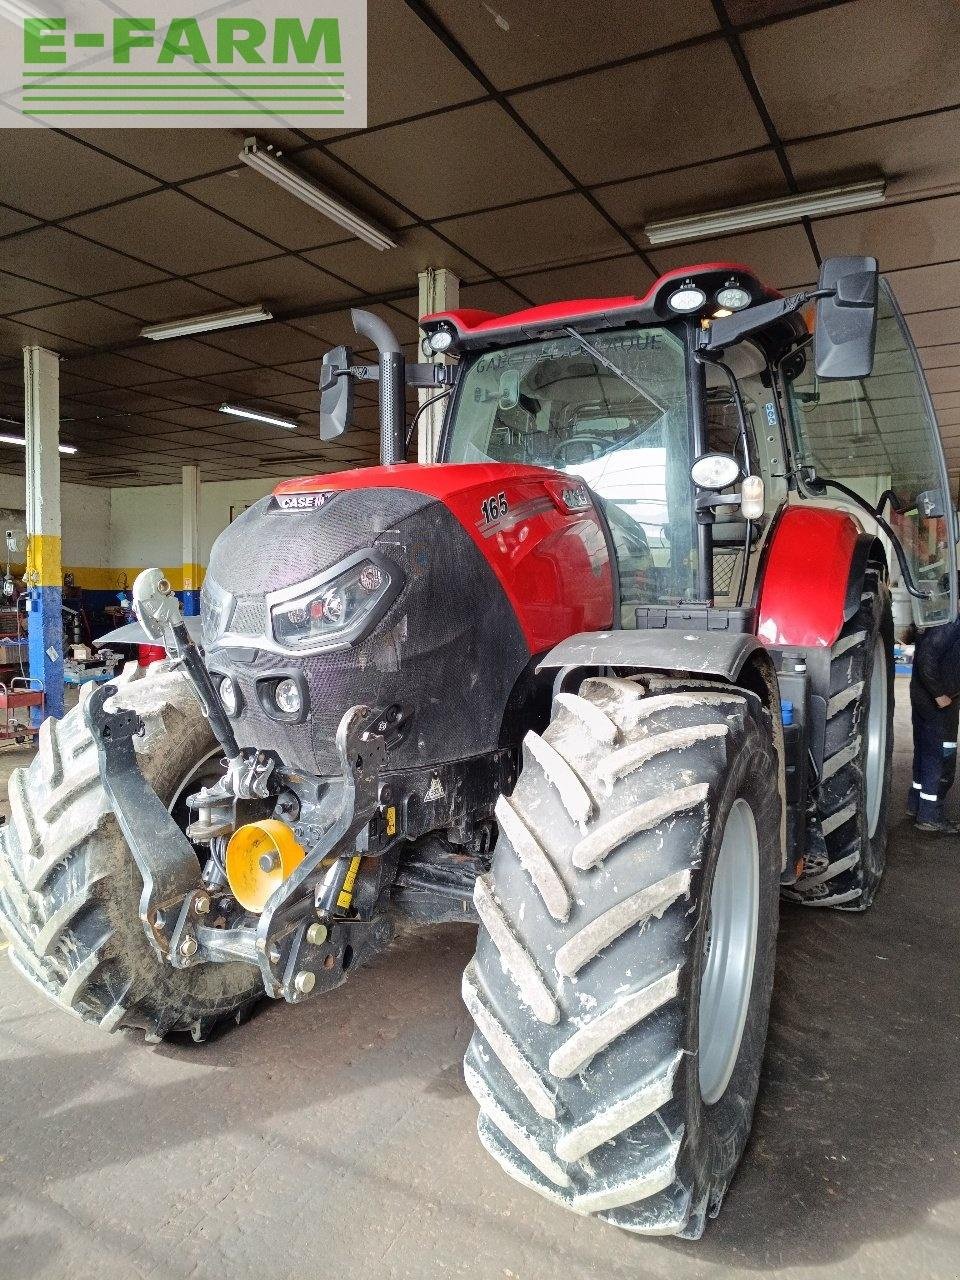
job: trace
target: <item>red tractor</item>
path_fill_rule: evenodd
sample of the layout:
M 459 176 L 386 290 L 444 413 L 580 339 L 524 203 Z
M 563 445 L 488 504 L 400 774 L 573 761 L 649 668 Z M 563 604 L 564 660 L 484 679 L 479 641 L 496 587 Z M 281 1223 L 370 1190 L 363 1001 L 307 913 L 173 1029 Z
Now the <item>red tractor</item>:
M 504 316 L 461 310 L 424 319 L 425 351 L 458 361 L 409 364 L 385 323 L 356 311 L 355 327 L 379 349 L 376 364 L 358 364 L 344 347 L 324 359 L 319 431 L 328 440 L 348 427 L 355 382 L 379 381 L 383 466 L 283 482 L 217 539 L 203 588 L 200 635 L 189 628 L 160 570 L 146 570 L 134 588 L 141 638 L 165 644 L 170 660 L 93 692 L 61 722 L 45 721 L 35 762 L 10 780 L 11 821 L 0 836 L 0 908 L 13 962 L 42 992 L 103 1029 L 142 1028 L 149 1040 L 188 1030 L 198 1040 L 264 995 L 297 1003 L 330 989 L 389 944 L 396 920 L 479 922 L 478 950 L 462 981 L 476 1029 L 464 1064 L 484 1146 L 515 1179 L 566 1207 L 634 1231 L 697 1237 L 720 1203 L 747 1141 L 761 1067 L 773 978 L 779 900 L 860 911 L 870 905 L 884 870 L 892 732 L 891 556 L 923 626 L 956 614 L 955 523 L 934 415 L 907 328 L 872 258 L 828 260 L 816 291 L 783 299 L 738 264 L 710 263 L 667 273 L 644 296 L 564 302 Z M 431 388 L 449 400 L 438 465 L 407 465 L 406 387 Z

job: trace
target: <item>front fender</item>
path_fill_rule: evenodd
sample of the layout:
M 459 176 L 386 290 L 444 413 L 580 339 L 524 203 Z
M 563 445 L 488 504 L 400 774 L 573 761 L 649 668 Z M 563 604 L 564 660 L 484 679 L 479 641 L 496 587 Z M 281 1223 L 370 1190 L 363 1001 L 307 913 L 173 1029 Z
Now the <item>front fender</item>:
M 540 661 L 537 669 L 600 667 L 611 666 L 719 677 L 735 683 L 752 655 L 764 648 L 754 635 L 743 633 L 658 629 L 654 630 L 621 630 L 602 632 L 586 632 L 571 636 L 550 650 Z

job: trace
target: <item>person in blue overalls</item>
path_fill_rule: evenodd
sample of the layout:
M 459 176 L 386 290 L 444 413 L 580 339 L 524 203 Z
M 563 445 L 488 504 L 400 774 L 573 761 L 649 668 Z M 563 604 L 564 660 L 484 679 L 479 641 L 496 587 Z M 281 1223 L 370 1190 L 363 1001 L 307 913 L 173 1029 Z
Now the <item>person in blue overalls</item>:
M 958 723 L 960 719 L 960 617 L 947 625 L 920 631 L 913 627 L 906 638 L 915 642 L 910 691 L 914 743 L 913 778 L 907 808 L 919 831 L 939 835 L 960 835 L 960 827 L 946 819 L 943 806 L 956 775 Z

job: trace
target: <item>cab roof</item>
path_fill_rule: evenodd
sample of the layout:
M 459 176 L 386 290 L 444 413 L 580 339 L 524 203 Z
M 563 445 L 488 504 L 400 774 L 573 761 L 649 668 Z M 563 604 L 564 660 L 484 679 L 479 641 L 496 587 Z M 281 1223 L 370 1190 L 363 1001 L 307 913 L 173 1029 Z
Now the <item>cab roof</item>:
M 617 297 L 577 299 L 546 304 L 503 315 L 477 309 L 462 309 L 435 313 L 422 318 L 419 325 L 428 335 L 443 328 L 453 333 L 455 350 L 494 346 L 540 337 L 568 326 L 586 332 L 621 326 L 628 323 L 651 324 L 693 315 L 699 318 L 712 317 L 718 309 L 715 294 L 724 287 L 738 286 L 750 294 L 750 305 L 780 297 L 778 292 L 763 284 L 747 265 L 728 262 L 708 262 L 677 268 L 660 276 L 643 296 L 628 295 Z M 671 308 L 668 300 L 686 285 L 702 290 L 705 300 L 703 307 L 690 312 Z

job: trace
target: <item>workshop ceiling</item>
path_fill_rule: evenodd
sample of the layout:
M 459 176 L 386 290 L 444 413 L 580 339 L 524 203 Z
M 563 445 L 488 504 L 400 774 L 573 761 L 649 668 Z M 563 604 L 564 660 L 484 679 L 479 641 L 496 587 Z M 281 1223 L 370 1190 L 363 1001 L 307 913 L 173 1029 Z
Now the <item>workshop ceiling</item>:
M 61 459 L 64 479 L 109 485 L 177 482 L 182 464 L 197 462 L 206 481 L 340 469 L 376 460 L 374 395 L 362 389 L 356 429 L 336 444 L 321 444 L 313 429 L 320 358 L 328 347 L 351 340 L 348 307 L 369 305 L 395 326 L 411 355 L 417 346 L 417 271 L 446 265 L 462 279 L 461 305 L 505 311 L 561 297 L 643 293 L 658 272 L 690 261 L 743 260 L 781 290 L 813 283 L 822 256 L 874 252 L 907 314 L 937 403 L 952 474 L 960 471 L 960 17 L 955 0 L 844 0 L 809 5 L 793 0 L 597 0 L 588 7 L 542 0 L 369 0 L 371 128 L 350 132 L 290 130 L 258 135 L 282 148 L 289 160 L 395 233 L 399 248 L 379 254 L 238 162 L 243 133 L 232 130 L 3 130 L 0 134 L 0 417 L 23 421 L 21 346 L 41 344 L 62 353 L 62 434 L 79 452 Z M 643 223 L 878 176 L 887 178 L 888 200 L 882 208 L 667 249 L 649 248 Z M 141 325 L 253 302 L 267 302 L 277 321 L 160 344 L 139 339 Z M 247 424 L 216 411 L 228 399 L 304 415 L 298 434 Z M 23 454 L 0 445 L 0 469 L 14 471 Z

